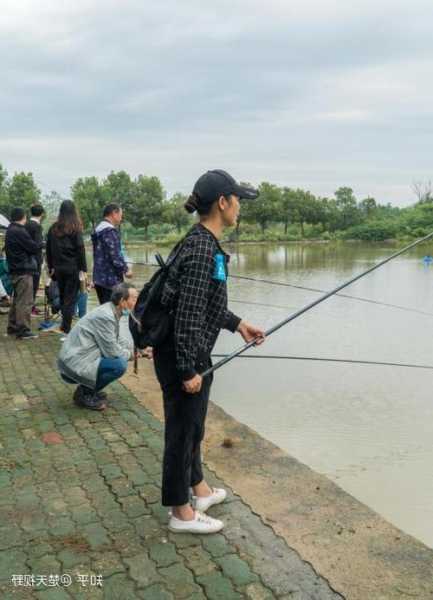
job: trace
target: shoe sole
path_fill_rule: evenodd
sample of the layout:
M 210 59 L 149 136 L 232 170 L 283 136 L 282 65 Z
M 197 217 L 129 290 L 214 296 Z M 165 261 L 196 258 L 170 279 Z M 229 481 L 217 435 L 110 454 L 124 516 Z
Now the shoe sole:
M 95 411 L 102 411 L 106 410 L 107 407 L 106 404 L 102 404 L 94 407 L 83 404 L 76 402 L 75 401 L 76 406 L 80 408 L 83 408 Z
M 186 533 L 202 535 L 207 535 L 219 532 L 223 529 L 224 525 L 211 531 L 197 531 L 196 529 L 190 528 L 180 529 L 174 528 L 169 525 L 168 524 L 168 528 L 170 532 L 175 533 Z
M 87 405 L 78 401 L 74 399 L 74 403 L 77 407 L 81 408 L 85 408 L 90 410 L 101 411 L 105 410 L 108 406 L 104 403 L 102 403 L 98 405 L 92 406 Z

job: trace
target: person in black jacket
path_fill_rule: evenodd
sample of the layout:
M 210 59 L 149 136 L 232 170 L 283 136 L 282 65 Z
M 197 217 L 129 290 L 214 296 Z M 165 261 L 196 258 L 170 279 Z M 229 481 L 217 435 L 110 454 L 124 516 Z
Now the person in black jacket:
M 43 232 L 41 222 L 44 216 L 45 211 L 42 205 L 33 205 L 30 210 L 31 217 L 26 224 L 26 228 L 33 240 L 39 244 L 43 244 Z M 43 260 L 42 245 L 41 248 L 37 255 L 38 271 L 33 277 L 33 300 L 32 315 L 38 316 L 40 312 L 35 305 L 35 300 L 39 285 L 41 274 Z
M 154 349 L 154 365 L 163 393 L 165 424 L 165 444 L 163 461 L 162 504 L 172 508 L 168 528 L 174 532 L 211 533 L 221 530 L 223 523 L 204 514 L 211 506 L 224 501 L 227 493 L 222 489 L 209 487 L 203 477 L 200 450 L 213 375 L 203 378 L 201 374 L 211 365 L 211 353 L 221 329 L 239 332 L 245 341 L 257 340 L 257 344 L 263 342 L 264 334 L 262 330 L 245 322 L 227 309 L 227 282 L 229 257 L 220 246 L 219 240 L 225 228 L 235 225 L 239 214 L 240 198 L 255 199 L 259 193 L 252 188 L 241 186 L 224 170 L 207 171 L 196 183 L 193 192 L 185 206 L 188 212 L 198 211 L 200 221 L 189 232 L 184 240 L 172 252 L 178 252 L 171 265 L 162 292 L 161 302 L 173 316 L 173 330 L 165 341 Z M 195 511 L 190 503 L 189 493 L 190 486 L 195 497 Z
M 42 242 L 36 243 L 30 236 L 25 227 L 26 217 L 23 208 L 13 208 L 11 215 L 11 223 L 6 231 L 5 247 L 9 270 L 13 287 L 13 302 L 9 313 L 7 333 L 21 339 L 30 339 L 39 337 L 31 332 L 30 319 L 33 300 L 33 275 L 38 271 L 37 256 L 42 247 Z
M 50 275 L 58 281 L 62 316 L 61 331 L 67 334 L 70 330 L 80 283 L 79 278 L 80 272 L 87 273 L 87 267 L 84 243 L 82 233 L 83 229 L 81 220 L 73 202 L 69 200 L 64 200 L 61 205 L 57 221 L 50 228 L 47 235 L 46 253 L 47 265 Z

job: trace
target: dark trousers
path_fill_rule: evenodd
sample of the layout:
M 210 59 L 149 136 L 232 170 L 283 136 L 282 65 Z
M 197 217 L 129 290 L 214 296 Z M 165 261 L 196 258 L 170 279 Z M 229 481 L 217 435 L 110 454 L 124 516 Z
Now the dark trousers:
M 111 300 L 112 290 L 111 288 L 106 288 L 95 284 L 95 288 L 100 305 L 110 301 Z
M 78 271 L 74 272 L 56 272 L 55 274 L 59 289 L 60 302 L 62 317 L 61 329 L 68 334 L 71 328 L 72 320 L 74 314 L 77 296 L 79 288 L 79 276 Z
M 13 292 L 12 305 L 9 312 L 8 319 L 8 325 L 7 330 L 10 335 L 14 333 L 19 336 L 30 331 L 30 326 L 31 312 L 33 301 L 33 279 L 31 274 L 25 275 L 11 275 L 11 280 L 13 288 Z
M 39 285 L 41 274 L 40 272 L 33 274 L 33 304 L 35 301 L 36 295 L 39 288 Z
M 114 381 L 123 376 L 127 369 L 127 360 L 123 357 L 110 358 L 105 357 L 101 358 L 98 368 L 96 385 L 94 389 L 83 386 L 88 390 L 89 394 L 100 391 Z M 79 375 L 69 376 L 62 373 L 61 374 L 62 379 L 68 383 L 78 384 L 80 377 Z
M 162 389 L 163 395 L 165 426 L 165 444 L 163 460 L 162 491 L 162 505 L 167 506 L 179 506 L 189 503 L 189 488 L 198 484 L 203 480 L 203 476 L 200 447 L 205 433 L 205 423 L 212 380 L 212 375 L 204 379 L 201 391 L 196 394 L 189 394 L 182 389 L 182 383 L 176 374 L 175 357 L 174 350 L 166 352 L 160 352 L 156 350 L 154 354 L 154 361 L 156 373 Z M 196 365 L 201 371 L 210 365 L 210 359 Z
M 99 363 L 95 391 L 100 391 L 112 382 L 123 376 L 127 369 L 127 361 L 125 358 L 121 357 L 112 358 L 102 357 Z

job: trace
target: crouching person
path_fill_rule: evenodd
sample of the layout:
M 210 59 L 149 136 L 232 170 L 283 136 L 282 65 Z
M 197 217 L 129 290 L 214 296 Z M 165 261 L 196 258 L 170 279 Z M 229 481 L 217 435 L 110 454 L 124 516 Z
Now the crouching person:
M 131 284 L 121 283 L 113 289 L 111 301 L 106 303 L 91 311 L 74 326 L 64 342 L 58 358 L 58 366 L 61 376 L 66 382 L 78 384 L 74 394 L 74 402 L 80 406 L 95 410 L 104 410 L 106 406 L 106 395 L 102 390 L 109 384 L 118 379 L 126 372 L 127 362 L 133 355 L 133 347 L 131 343 L 120 335 L 119 326 L 120 318 L 128 314 L 134 307 L 137 300 L 138 292 Z

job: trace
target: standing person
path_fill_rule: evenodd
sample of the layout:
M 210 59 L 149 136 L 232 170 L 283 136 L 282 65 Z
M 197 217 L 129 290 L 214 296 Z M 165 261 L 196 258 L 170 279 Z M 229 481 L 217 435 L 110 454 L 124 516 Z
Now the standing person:
M 198 211 L 200 220 L 188 233 L 178 254 L 171 265 L 162 293 L 161 303 L 173 313 L 174 323 L 173 331 L 161 345 L 154 349 L 155 370 L 163 392 L 165 423 L 165 445 L 163 462 L 162 505 L 172 507 L 169 528 L 172 532 L 213 533 L 224 527 L 222 522 L 203 514 L 210 506 L 224 501 L 227 493 L 222 489 L 213 489 L 204 481 L 201 463 L 200 446 L 203 436 L 212 376 L 204 378 L 199 374 L 211 365 L 210 355 L 221 328 L 239 332 L 246 342 L 258 338 L 260 344 L 265 336 L 262 330 L 243 321 L 227 309 L 227 265 L 229 258 L 218 242 L 225 228 L 235 225 L 239 214 L 240 198 L 255 199 L 259 193 L 251 188 L 240 186 L 226 171 L 214 170 L 206 173 L 199 178 L 184 208 L 189 212 Z M 189 501 L 190 486 L 195 497 L 195 511 Z
M 30 321 L 33 302 L 33 277 L 38 270 L 37 257 L 42 247 L 42 242 L 38 244 L 31 238 L 25 227 L 26 221 L 26 216 L 23 208 L 13 208 L 11 215 L 11 223 L 6 231 L 5 247 L 8 266 L 13 288 L 13 300 L 9 314 L 7 332 L 10 336 L 15 334 L 18 339 L 33 339 L 39 337 L 31 331 Z
M 87 273 L 87 268 L 85 250 L 82 232 L 83 230 L 82 223 L 74 203 L 69 200 L 64 200 L 61 204 L 57 221 L 50 228 L 47 235 L 46 256 L 49 273 L 58 283 L 62 316 L 61 331 L 68 335 L 70 330 L 80 283 L 79 276 L 80 272 Z
M 41 222 L 45 214 L 45 211 L 42 205 L 33 205 L 30 210 L 31 218 L 26 224 L 26 228 L 31 237 L 36 243 L 41 244 L 43 243 L 43 234 Z M 33 277 L 33 300 L 32 315 L 37 316 L 42 312 L 35 306 L 35 300 L 37 292 L 39 288 L 43 259 L 42 246 L 37 256 L 38 270 Z
M 105 206 L 103 213 L 103 219 L 98 225 L 92 235 L 93 251 L 93 280 L 98 298 L 100 304 L 110 301 L 112 290 L 115 286 L 123 282 L 125 277 L 129 278 L 133 275 L 125 260 L 121 250 L 121 240 L 118 228 L 122 220 L 123 214 L 122 208 L 118 204 L 112 203 Z

